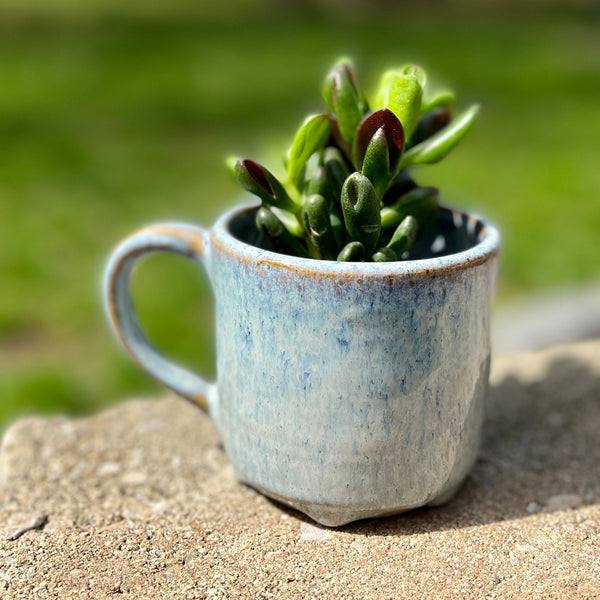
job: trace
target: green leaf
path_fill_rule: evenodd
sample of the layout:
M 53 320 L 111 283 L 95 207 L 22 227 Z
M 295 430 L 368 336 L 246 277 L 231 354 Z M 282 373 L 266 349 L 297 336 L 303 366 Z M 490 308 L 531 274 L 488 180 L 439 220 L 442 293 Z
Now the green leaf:
M 256 227 L 264 236 L 269 238 L 272 242 L 274 247 L 281 253 L 302 257 L 308 257 L 307 251 L 300 241 L 290 233 L 274 213 L 266 207 L 262 206 L 258 209 L 255 219 Z
M 293 212 L 299 209 L 298 205 L 292 200 L 276 177 L 267 169 L 261 165 L 249 159 L 239 159 L 235 164 L 233 170 L 238 181 L 246 190 L 259 197 L 265 204 Z
M 411 165 L 436 163 L 442 159 L 456 146 L 469 130 L 479 110 L 479 105 L 474 105 L 454 119 L 445 127 L 439 131 L 434 135 L 406 151 L 402 157 L 400 164 L 400 170 Z
M 356 172 L 349 176 L 343 186 L 341 200 L 344 219 L 347 231 L 352 241 L 360 241 L 365 248 L 365 252 L 368 256 L 376 246 L 381 230 L 381 217 L 378 196 L 369 179 L 360 173 Z
M 337 248 L 343 247 L 345 236 L 345 226 L 344 222 L 338 213 L 337 214 L 338 208 L 336 205 L 333 209 L 330 215 L 331 226 L 336 243 Z
M 410 248 L 416 239 L 419 226 L 419 224 L 415 218 L 409 215 L 397 227 L 389 243 L 373 255 L 374 262 L 381 262 L 393 260 L 399 260 L 404 252 Z
M 402 221 L 395 231 L 387 247 L 393 250 L 397 255 L 401 256 L 414 242 L 417 236 L 417 232 L 419 228 L 419 223 L 413 216 L 409 215 Z
M 318 194 L 324 196 L 330 203 L 331 195 L 331 189 L 327 171 L 324 166 L 316 166 L 312 175 L 306 183 L 306 188 L 304 192 L 308 196 Z
M 368 146 L 362 168 L 362 174 L 369 178 L 373 185 L 379 199 L 381 199 L 393 175 L 390 164 L 389 155 L 384 129 L 380 128 L 375 134 Z
M 346 161 L 340 151 L 334 147 L 327 147 L 324 152 L 324 166 L 327 172 L 329 182 L 334 199 L 339 203 L 342 188 L 345 181 L 350 174 Z
M 274 207 L 272 207 L 272 210 L 290 233 L 296 237 L 301 238 L 304 236 L 304 230 L 298 218 L 295 213 Z
M 360 122 L 369 109 L 366 98 L 359 87 L 354 70 L 351 64 L 347 62 L 341 62 L 332 69 L 325 80 L 323 88 L 323 96 L 327 105 L 337 118 L 337 126 L 342 137 L 347 143 L 351 144 L 357 127 Z
M 301 216 L 310 256 L 317 259 L 333 260 L 337 254 L 337 249 L 332 227 L 328 204 L 323 196 L 316 194 L 307 199 L 303 206 Z
M 409 175 L 407 170 L 401 170 L 394 178 L 388 187 L 383 198 L 383 205 L 391 205 L 398 201 L 398 199 L 409 191 L 417 187 L 417 185 L 413 179 Z
M 330 120 L 328 115 L 315 115 L 307 118 L 297 132 L 289 153 L 288 167 L 288 174 L 291 181 L 298 186 L 299 184 L 299 178 L 303 168 L 312 154 L 324 148 L 330 136 L 331 125 Z
M 374 162 L 386 161 L 388 165 L 387 172 L 391 167 L 394 171 L 398 164 L 404 145 L 405 138 L 403 127 L 395 114 L 388 109 L 381 109 L 365 117 L 361 122 L 357 130 L 353 145 L 353 162 L 357 170 L 363 170 L 365 158 L 370 144 L 375 136 L 383 134 L 383 138 L 376 143 L 377 149 L 372 151 L 372 156 L 368 167 L 372 170 L 381 170 Z
M 387 71 L 382 78 L 377 95 L 377 105 L 391 110 L 401 122 L 406 138 L 409 138 L 417 122 L 421 109 L 421 105 L 425 80 L 425 73 L 421 68 L 409 65 L 398 71 Z
M 394 251 L 387 247 L 383 247 L 373 254 L 372 258 L 373 262 L 392 262 L 400 260 L 401 257 L 397 255 Z
M 438 206 L 439 190 L 434 187 L 416 187 L 403 194 L 393 205 L 385 207 L 381 209 L 381 224 L 383 229 L 389 229 L 398 227 L 401 222 L 409 215 L 415 218 L 419 223 L 419 233 L 421 234 L 428 230 L 435 222 L 438 211 Z
M 435 108 L 441 107 L 449 109 L 453 109 L 455 102 L 455 95 L 450 91 L 441 91 L 430 97 L 425 96 L 422 101 L 421 114 L 423 114 Z
M 357 241 L 352 241 L 345 245 L 338 255 L 337 258 L 338 261 L 349 262 L 362 262 L 365 258 L 365 250 L 363 244 Z
M 418 144 L 429 138 L 446 126 L 451 122 L 451 114 L 449 109 L 445 107 L 437 107 L 422 115 L 419 119 L 416 127 L 412 135 L 408 146 L 409 148 Z

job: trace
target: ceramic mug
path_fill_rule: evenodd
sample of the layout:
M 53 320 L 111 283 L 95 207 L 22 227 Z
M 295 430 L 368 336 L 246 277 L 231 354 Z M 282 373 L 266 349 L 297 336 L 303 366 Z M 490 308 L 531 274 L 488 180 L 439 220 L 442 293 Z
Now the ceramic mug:
M 496 272 L 499 236 L 495 228 L 477 218 L 442 208 L 435 228 L 414 249 L 426 258 L 384 263 L 348 263 L 300 258 L 275 253 L 253 226 L 256 207 L 241 207 L 224 214 L 209 231 L 193 225 L 173 224 L 149 226 L 125 240 L 112 254 L 105 274 L 105 301 L 110 319 L 125 348 L 146 371 L 174 391 L 200 406 L 212 417 L 239 480 L 331 527 L 364 518 L 389 515 L 420 506 L 438 504 L 448 500 L 469 472 L 478 452 L 489 369 L 491 301 Z M 208 275 L 215 297 L 217 378 L 212 384 L 165 359 L 146 339 L 135 318 L 129 288 L 129 275 L 140 256 L 159 251 L 176 253 L 200 262 Z

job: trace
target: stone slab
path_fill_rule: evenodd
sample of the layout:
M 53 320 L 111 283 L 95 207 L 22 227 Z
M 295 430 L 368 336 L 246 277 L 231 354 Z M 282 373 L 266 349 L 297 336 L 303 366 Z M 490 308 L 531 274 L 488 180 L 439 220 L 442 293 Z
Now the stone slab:
M 308 518 L 282 507 L 235 481 L 210 419 L 180 399 L 132 400 L 89 418 L 26 419 L 16 423 L 5 433 L 0 454 L 0 599 L 97 598 L 203 599 L 208 598 L 338 598 L 342 599 L 451 598 L 600 598 L 600 339 L 534 353 L 494 356 L 483 449 L 475 468 L 454 500 L 440 508 L 418 510 L 394 517 L 360 522 L 335 530 L 316 526 Z

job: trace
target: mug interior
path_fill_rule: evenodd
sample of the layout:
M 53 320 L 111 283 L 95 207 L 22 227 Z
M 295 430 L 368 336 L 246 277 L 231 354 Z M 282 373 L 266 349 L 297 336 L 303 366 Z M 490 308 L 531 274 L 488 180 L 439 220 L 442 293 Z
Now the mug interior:
M 466 251 L 478 245 L 485 239 L 487 231 L 487 225 L 478 218 L 456 210 L 445 207 L 440 207 L 435 225 L 403 255 L 403 260 L 421 260 L 441 257 Z M 268 238 L 262 235 L 257 229 L 254 222 L 258 207 L 252 207 L 237 213 L 233 218 L 229 220 L 227 228 L 229 233 L 238 240 L 264 250 L 280 254 Z

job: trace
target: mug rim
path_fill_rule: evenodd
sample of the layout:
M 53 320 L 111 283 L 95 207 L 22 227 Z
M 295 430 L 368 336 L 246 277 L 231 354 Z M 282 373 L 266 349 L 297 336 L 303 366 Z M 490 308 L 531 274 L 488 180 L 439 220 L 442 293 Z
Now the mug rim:
M 254 203 L 244 203 L 228 210 L 221 215 L 210 230 L 211 245 L 231 256 L 237 256 L 246 262 L 267 264 L 272 267 L 315 275 L 326 275 L 348 277 L 361 277 L 376 278 L 394 276 L 430 276 L 456 270 L 460 270 L 482 264 L 498 255 L 500 243 L 500 234 L 496 227 L 478 215 L 442 205 L 441 209 L 450 212 L 453 218 L 465 219 L 475 227 L 480 224 L 480 240 L 470 248 L 438 257 L 382 262 L 348 262 L 298 257 L 264 249 L 239 239 L 231 233 L 230 226 L 233 220 L 243 214 L 257 209 L 261 205 Z

